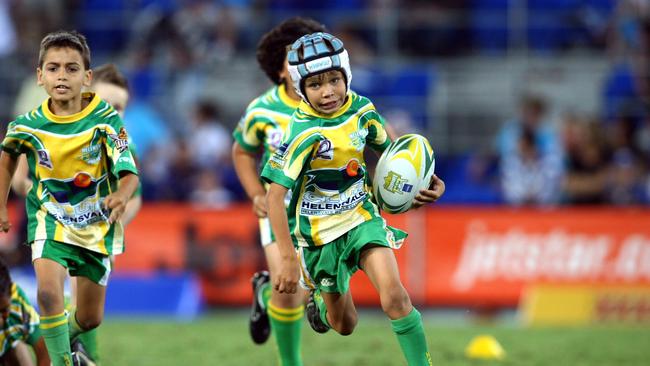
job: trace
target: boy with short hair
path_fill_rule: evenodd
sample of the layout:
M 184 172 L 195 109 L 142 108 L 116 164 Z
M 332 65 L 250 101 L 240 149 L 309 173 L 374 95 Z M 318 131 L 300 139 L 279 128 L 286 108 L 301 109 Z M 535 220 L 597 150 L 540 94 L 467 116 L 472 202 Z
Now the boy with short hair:
M 112 106 L 122 119 L 129 100 L 129 88 L 128 81 L 124 75 L 120 72 L 116 65 L 110 63 L 99 66 L 93 69 L 92 81 L 89 91 L 94 92 L 103 100 Z M 32 181 L 28 175 L 28 165 L 25 156 L 21 154 L 17 168 L 12 180 L 12 187 L 13 191 L 22 197 L 26 197 L 29 191 L 32 187 Z M 78 339 L 82 344 L 88 354 L 95 363 L 98 363 L 99 357 L 97 335 L 96 328 L 79 335 Z M 140 185 L 135 193 L 129 200 L 123 215 L 120 220 L 125 227 L 134 219 L 142 204 L 141 189 Z M 71 307 L 74 308 L 76 301 L 76 282 L 73 277 L 71 284 Z M 137 153 L 134 144 L 129 139 L 129 148 L 134 159 L 137 159 Z
M 300 352 L 300 342 L 303 314 L 304 310 L 302 293 L 289 294 L 273 291 L 269 283 L 271 277 L 275 277 L 280 267 L 280 255 L 267 218 L 266 189 L 259 178 L 258 161 L 260 153 L 262 166 L 279 146 L 290 119 L 301 99 L 294 89 L 288 72 L 286 60 L 287 48 L 297 39 L 306 34 L 325 30 L 323 25 L 311 19 L 297 17 L 286 20 L 265 34 L 260 41 L 257 48 L 257 59 L 260 66 L 275 86 L 251 102 L 233 134 L 234 140 L 232 152 L 233 162 L 241 183 L 252 202 L 254 211 L 259 218 L 261 239 L 270 272 L 257 272 L 252 279 L 254 296 L 249 328 L 254 342 L 259 344 L 264 343 L 272 331 L 276 339 L 281 365 L 302 365 L 302 358 Z
M 303 100 L 294 114 L 282 144 L 267 163 L 261 176 L 270 183 L 267 196 L 270 221 L 281 256 L 281 267 L 273 285 L 281 293 L 295 293 L 297 282 L 313 290 L 306 317 L 317 332 L 325 332 L 331 327 L 343 335 L 351 334 L 357 322 L 357 315 L 349 289 L 350 278 L 359 268 L 365 272 L 379 293 L 382 308 L 388 317 L 409 365 L 431 365 L 420 313 L 414 308 L 401 282 L 393 249 L 398 248 L 406 236 L 404 232 L 387 226 L 377 207 L 372 201 L 363 154 L 366 145 L 381 153 L 390 143 L 383 120 L 369 100 L 349 90 L 352 75 L 347 52 L 338 38 L 326 33 L 315 33 L 302 37 L 293 44 L 287 56 L 294 87 Z M 436 201 L 444 192 L 444 183 L 434 175 L 431 189 L 420 191 L 413 204 L 414 208 Z M 290 188 L 293 192 L 290 205 L 285 211 L 284 197 Z M 293 244 L 298 248 L 298 255 L 294 252 Z
M 0 260 L 0 326 L 2 330 L 0 334 L 0 364 L 10 366 L 29 366 L 34 365 L 31 355 L 26 345 L 31 346 L 34 351 L 37 366 L 50 366 L 50 361 L 45 344 L 39 328 L 39 316 L 20 287 L 12 281 L 9 270 L 4 261 Z
M 70 351 L 70 340 L 81 333 L 97 327 L 102 321 L 107 281 L 111 270 L 109 255 L 120 254 L 124 248 L 123 228 L 120 220 L 128 201 L 138 186 L 137 170 L 129 148 L 127 133 L 117 111 L 93 93 L 82 93 L 82 88 L 90 86 L 92 75 L 90 68 L 90 52 L 84 36 L 76 32 L 58 31 L 45 36 L 41 43 L 37 72 L 38 84 L 44 87 L 50 97 L 39 107 L 19 117 L 9 125 L 0 156 L 0 230 L 7 232 L 11 228 L 7 213 L 7 194 L 19 154 L 26 154 L 33 187 L 27 196 L 28 240 L 32 248 L 32 258 L 37 278 L 38 298 L 41 314 L 41 328 L 53 366 L 69 366 L 73 361 Z M 77 308 L 68 316 L 64 311 L 63 284 L 68 272 L 77 278 Z

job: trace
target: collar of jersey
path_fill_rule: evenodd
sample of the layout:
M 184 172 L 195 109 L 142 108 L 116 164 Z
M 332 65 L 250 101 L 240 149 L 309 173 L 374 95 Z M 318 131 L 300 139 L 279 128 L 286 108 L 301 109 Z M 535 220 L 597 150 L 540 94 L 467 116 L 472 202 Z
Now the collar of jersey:
M 278 94 L 281 101 L 286 105 L 290 107 L 295 109 L 299 106 L 300 102 L 299 100 L 297 101 L 289 97 L 289 96 L 286 91 L 286 88 L 284 84 L 282 84 L 278 86 Z
M 54 122 L 61 123 L 69 123 L 78 121 L 88 116 L 99 104 L 101 100 L 95 93 L 82 93 L 82 99 L 88 97 L 92 97 L 90 103 L 83 109 L 81 111 L 71 115 L 66 116 L 62 116 L 56 115 L 50 111 L 49 106 L 49 102 L 50 98 L 46 99 L 42 105 L 42 110 L 45 117 L 50 120 Z
M 307 114 L 318 117 L 326 119 L 333 119 L 338 117 L 344 114 L 351 106 L 353 97 L 352 93 L 348 92 L 346 98 L 347 99 L 343 106 L 333 114 L 324 114 L 317 111 L 309 105 L 306 101 L 302 100 L 300 103 L 299 109 Z

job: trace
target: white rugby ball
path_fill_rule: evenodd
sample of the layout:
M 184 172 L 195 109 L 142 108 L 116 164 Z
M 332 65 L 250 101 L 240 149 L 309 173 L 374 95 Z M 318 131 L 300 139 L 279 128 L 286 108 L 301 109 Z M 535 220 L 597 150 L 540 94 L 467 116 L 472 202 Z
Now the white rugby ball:
M 435 155 L 427 139 L 419 134 L 408 134 L 398 138 L 390 144 L 381 156 L 376 167 L 373 182 L 373 193 L 380 208 L 388 213 L 395 214 L 405 212 L 410 208 L 414 198 L 420 190 L 428 187 L 435 168 Z

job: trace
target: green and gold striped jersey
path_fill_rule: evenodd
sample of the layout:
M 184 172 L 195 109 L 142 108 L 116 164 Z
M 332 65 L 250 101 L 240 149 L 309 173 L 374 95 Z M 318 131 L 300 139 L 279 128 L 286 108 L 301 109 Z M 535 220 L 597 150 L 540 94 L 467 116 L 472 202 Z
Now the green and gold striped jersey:
M 31 305 L 28 300 L 22 289 L 14 283 L 11 288 L 11 296 L 9 312 L 7 317 L 2 320 L 2 331 L 0 334 L 0 342 L 2 346 L 0 357 L 14 347 L 18 341 L 22 341 L 33 346 L 37 342 L 41 335 L 39 328 L 39 315 Z
M 378 209 L 370 199 L 369 182 L 363 154 L 366 145 L 378 151 L 383 151 L 390 143 L 382 118 L 368 99 L 350 91 L 345 104 L 333 115 L 322 115 L 303 101 L 294 114 L 282 144 L 271 157 L 264 168 L 262 178 L 294 190 L 288 210 L 289 227 L 294 243 L 299 246 L 318 246 L 329 243 L 360 224 L 379 215 Z
M 49 99 L 37 108 L 19 117 L 9 124 L 1 149 L 12 155 L 25 154 L 29 168 L 29 176 L 33 184 L 26 198 L 26 207 L 28 218 L 28 241 L 47 239 L 78 246 L 99 253 L 110 255 L 122 253 L 124 248 L 124 235 L 121 223 L 108 224 L 109 213 L 103 206 L 104 199 L 117 189 L 120 172 L 137 173 L 133 157 L 129 149 L 128 136 L 118 113 L 108 104 L 92 93 L 84 93 L 83 97 L 91 100 L 81 112 L 67 116 L 55 116 L 48 107 Z
M 300 103 L 292 99 L 287 95 L 284 84 L 272 88 L 251 102 L 233 133 L 233 137 L 244 150 L 251 153 L 256 153 L 262 149 L 263 154 L 260 162 L 262 167 L 266 163 L 273 152 L 279 147 L 292 115 Z

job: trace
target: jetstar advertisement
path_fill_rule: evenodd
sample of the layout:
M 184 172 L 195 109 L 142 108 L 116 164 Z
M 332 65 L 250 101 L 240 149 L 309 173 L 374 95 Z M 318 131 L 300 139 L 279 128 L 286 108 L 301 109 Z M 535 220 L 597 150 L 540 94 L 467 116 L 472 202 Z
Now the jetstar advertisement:
M 548 211 L 496 209 L 432 209 L 427 212 L 427 237 L 426 302 L 432 304 L 492 306 L 516 306 L 524 286 L 537 283 L 619 285 L 647 285 L 650 292 L 650 211 L 633 209 L 600 209 L 567 209 Z

